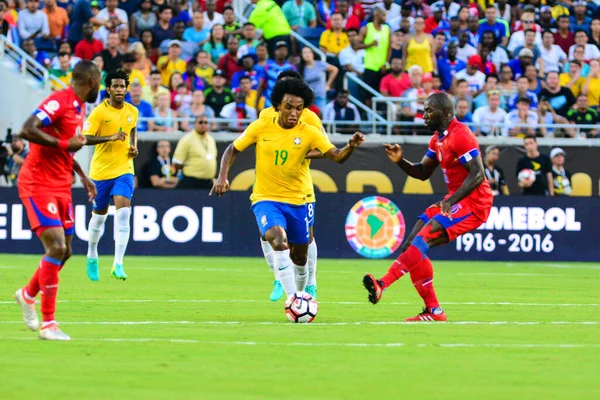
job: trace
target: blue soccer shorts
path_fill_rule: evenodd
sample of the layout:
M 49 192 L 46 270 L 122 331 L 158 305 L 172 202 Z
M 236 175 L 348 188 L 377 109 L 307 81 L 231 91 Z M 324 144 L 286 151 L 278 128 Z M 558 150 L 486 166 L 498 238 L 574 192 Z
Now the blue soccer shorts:
M 307 208 L 307 213 L 309 225 L 309 227 L 313 227 L 315 219 L 316 202 L 311 202 L 313 203 L 308 203 L 306 204 Z
M 307 205 L 293 205 L 285 203 L 270 201 L 261 201 L 254 204 L 251 208 L 254 213 L 260 232 L 263 237 L 269 229 L 275 226 L 282 226 L 286 231 L 289 243 L 298 244 L 309 244 L 309 222 L 307 212 Z
M 93 202 L 93 210 L 104 210 L 109 206 L 111 198 L 115 196 L 122 196 L 131 200 L 134 192 L 134 174 L 125 174 L 113 179 L 103 180 L 93 180 L 97 188 L 97 195 Z

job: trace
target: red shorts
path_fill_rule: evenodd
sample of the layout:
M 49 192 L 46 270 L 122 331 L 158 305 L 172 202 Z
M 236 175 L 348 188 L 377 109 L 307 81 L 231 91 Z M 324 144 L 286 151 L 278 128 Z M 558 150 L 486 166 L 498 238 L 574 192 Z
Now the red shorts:
M 439 206 L 433 205 L 426 209 L 424 213 L 418 217 L 426 223 L 433 219 L 440 223 L 444 228 L 448 235 L 450 242 L 459 236 L 476 229 L 484 223 L 485 221 L 475 215 L 472 211 L 471 206 L 462 202 L 460 202 L 451 207 L 451 211 L 452 219 L 449 218 L 441 214 L 441 210 Z
M 65 230 L 65 235 L 72 235 L 74 231 L 74 216 L 72 202 L 71 198 L 62 197 L 50 195 L 41 195 L 37 196 L 21 198 L 27 212 L 28 219 L 32 230 L 39 236 L 47 229 L 52 228 L 61 227 Z

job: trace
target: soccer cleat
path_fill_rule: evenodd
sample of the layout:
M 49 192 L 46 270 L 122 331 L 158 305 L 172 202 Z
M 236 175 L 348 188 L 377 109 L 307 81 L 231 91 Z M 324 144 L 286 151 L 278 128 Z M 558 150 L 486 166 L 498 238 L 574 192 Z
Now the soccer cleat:
M 284 295 L 284 290 L 279 280 L 275 280 L 273 283 L 273 289 L 270 295 L 270 300 L 274 302 L 279 301 Z
M 435 308 L 430 311 L 426 308 L 423 309 L 423 312 L 414 317 L 405 319 L 405 321 L 410 322 L 443 322 L 447 320 L 447 317 L 444 311 L 439 307 Z
M 99 279 L 99 272 L 98 259 L 96 258 L 88 258 L 87 261 L 87 272 L 88 278 L 92 281 L 98 281 Z
M 35 300 L 30 301 L 25 298 L 23 292 L 24 288 L 20 288 L 14 293 L 14 297 L 17 303 L 21 308 L 23 315 L 23 320 L 28 328 L 33 331 L 37 330 L 39 326 L 39 321 L 37 313 L 35 307 Z
M 317 298 L 317 286 L 315 285 L 307 285 L 305 289 L 305 292 L 309 294 L 316 300 Z
M 114 264 L 112 269 L 111 272 L 111 276 L 117 279 L 123 280 L 127 280 L 127 276 L 124 271 L 123 266 L 122 264 Z
M 366 274 L 363 279 L 363 284 L 369 293 L 369 298 L 368 296 L 369 301 L 373 304 L 377 304 L 380 300 L 382 296 L 384 290 L 384 286 L 383 282 L 374 278 L 371 274 Z
M 40 339 L 44 340 L 67 341 L 71 339 L 68 335 L 63 332 L 58 328 L 57 324 L 53 323 L 45 328 L 41 329 L 39 335 Z

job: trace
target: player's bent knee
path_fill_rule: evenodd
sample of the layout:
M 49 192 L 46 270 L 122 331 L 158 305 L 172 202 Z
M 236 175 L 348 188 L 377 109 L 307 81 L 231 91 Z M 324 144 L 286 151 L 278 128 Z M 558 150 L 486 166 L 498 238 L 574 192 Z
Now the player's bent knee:
M 306 265 L 308 260 L 306 254 L 291 254 L 290 257 L 295 265 L 302 266 Z
M 48 255 L 53 258 L 60 260 L 62 260 L 67 252 L 67 246 L 65 242 L 63 241 L 54 241 L 48 246 L 47 251 Z
M 280 226 L 274 226 L 268 230 L 265 234 L 265 239 L 270 242 L 271 245 L 275 251 L 283 251 L 289 249 L 289 246 L 286 233 L 284 228 Z

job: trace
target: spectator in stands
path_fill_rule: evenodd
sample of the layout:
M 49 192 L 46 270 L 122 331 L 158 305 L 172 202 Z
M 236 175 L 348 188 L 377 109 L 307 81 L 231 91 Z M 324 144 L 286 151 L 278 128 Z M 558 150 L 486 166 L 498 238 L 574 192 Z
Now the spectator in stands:
M 227 53 L 220 58 L 218 62 L 218 69 L 221 69 L 224 73 L 230 83 L 235 73 L 243 70 L 243 68 L 240 64 L 237 55 L 239 47 L 239 42 L 238 38 L 234 35 L 229 35 L 227 41 Z
M 153 40 L 152 48 L 153 47 L 157 49 L 164 40 L 173 39 L 174 35 L 171 28 L 171 21 L 173 17 L 173 9 L 169 6 L 161 5 L 158 11 L 158 21 L 156 25 L 152 28 Z
M 461 7 L 458 3 L 451 0 L 439 0 L 435 2 L 430 6 L 433 8 L 439 5 L 443 6 L 444 8 L 443 14 L 443 18 L 449 20 L 453 17 L 457 17 L 459 11 Z
M 255 108 L 250 106 L 246 102 L 246 93 L 242 91 L 237 91 L 234 95 L 234 101 L 222 107 L 219 116 L 224 119 L 235 120 L 225 124 L 223 128 L 233 132 L 242 132 L 248 125 L 248 123 L 239 121 L 242 120 L 255 120 L 258 114 Z
M 210 30 L 205 27 L 204 19 L 204 15 L 201 10 L 197 10 L 193 12 L 192 22 L 192 26 L 191 26 L 184 30 L 183 38 L 186 42 L 190 42 L 200 47 L 201 47 L 209 40 L 210 34 Z
M 573 61 L 578 61 L 581 67 L 580 72 L 581 78 L 586 78 L 589 73 L 590 69 L 588 63 L 584 60 L 585 52 L 585 45 L 575 45 L 573 53 L 573 56 L 566 64 L 564 69 L 568 71 L 570 68 L 570 63 Z
M 11 34 L 11 25 L 5 17 L 5 16 L 9 15 L 8 4 L 7 0 L 0 0 L 0 34 L 6 36 L 10 43 L 14 41 Z
M 331 28 L 323 32 L 320 37 L 319 46 L 321 50 L 329 56 L 338 57 L 339 53 L 350 44 L 348 34 L 343 29 L 343 19 L 342 14 L 338 12 L 331 13 Z
M 175 119 L 179 116 L 177 112 L 170 107 L 171 103 L 171 97 L 169 93 L 162 93 L 157 96 L 157 105 L 154 111 L 155 118 L 154 121 L 155 126 L 153 130 L 160 132 L 172 132 L 177 130 L 178 124 Z
M 236 89 L 239 87 L 241 78 L 248 77 L 251 81 L 251 89 L 257 90 L 260 81 L 260 77 L 258 72 L 255 66 L 257 59 L 256 54 L 250 53 L 243 56 L 239 61 L 239 65 L 241 66 L 241 70 L 235 72 L 231 80 L 231 89 Z
M 61 42 L 58 48 L 58 52 L 65 52 L 70 54 L 71 55 L 70 60 L 70 64 L 71 68 L 74 68 L 77 63 L 82 60 L 78 57 L 73 55 L 73 51 L 69 43 L 70 42 L 65 41 Z M 53 57 L 51 63 L 51 68 L 59 68 L 59 64 L 58 56 Z
M 542 35 L 542 40 L 543 44 L 540 48 L 541 59 L 544 63 L 538 63 L 537 67 L 541 74 L 546 74 L 549 72 L 560 72 L 564 66 L 564 65 L 567 60 L 567 55 L 559 46 L 554 44 L 555 39 L 554 34 L 550 31 L 544 31 Z
M 518 99 L 515 109 L 511 111 L 506 115 L 504 123 L 504 136 L 519 137 L 523 137 L 531 135 L 535 136 L 538 123 L 538 114 L 530 109 L 531 99 L 528 97 L 523 96 Z
M 499 81 L 497 75 L 487 75 L 486 78 L 484 89 L 480 94 L 473 99 L 473 108 L 475 109 L 489 105 L 488 104 L 488 100 L 487 91 L 498 90 L 498 83 Z M 504 104 L 506 100 L 501 92 L 500 97 L 500 104 Z
M 408 69 L 413 65 L 420 65 L 424 72 L 432 72 L 437 69 L 436 48 L 433 37 L 429 34 L 424 32 L 425 23 L 423 17 L 416 17 L 415 20 L 414 27 L 415 31 L 413 35 L 405 36 L 405 41 L 404 46 L 405 50 L 404 61 L 406 68 Z
M 518 54 L 518 58 L 511 60 L 508 64 L 511 68 L 513 72 L 514 77 L 517 79 L 523 75 L 525 71 L 527 66 L 533 64 L 533 60 L 534 54 L 530 49 L 522 48 Z
M 14 187 L 16 186 L 20 169 L 24 162 L 29 152 L 26 147 L 24 140 L 17 135 L 13 135 L 11 144 L 6 142 L 4 146 L 7 152 L 8 157 L 4 169 L 8 174 L 8 178 Z
M 419 95 L 423 92 L 422 83 L 423 72 L 421 67 L 418 65 L 414 65 L 408 69 L 408 74 L 410 79 L 411 85 L 400 97 L 406 98 L 408 101 L 400 104 L 401 107 L 400 112 L 400 119 L 404 121 L 409 121 L 414 122 L 415 118 L 419 118 L 418 114 L 419 110 L 418 99 L 419 101 Z
M 129 83 L 139 83 L 142 87 L 146 86 L 146 79 L 143 75 L 141 71 L 134 69 L 134 66 L 136 62 L 136 56 L 132 53 L 124 53 L 121 59 L 121 69 L 126 72 L 129 76 Z
M 457 59 L 457 42 L 449 42 L 447 49 L 447 58 L 442 59 L 438 60 L 438 65 L 439 75 L 442 82 L 442 86 L 443 90 L 447 91 L 451 89 L 453 80 L 457 72 L 462 70 L 467 67 L 466 63 L 461 60 Z
M 598 122 L 598 114 L 596 110 L 589 107 L 588 99 L 586 95 L 580 94 L 577 98 L 576 107 L 568 111 L 567 118 L 570 123 L 577 125 L 596 125 Z M 582 137 L 594 138 L 598 137 L 598 129 L 594 127 L 592 128 L 587 127 L 585 128 L 579 128 L 579 136 Z
M 156 143 L 156 158 L 150 160 L 147 166 L 147 173 L 149 177 L 151 186 L 154 188 L 163 189 L 173 189 L 177 187 L 178 181 L 177 175 L 172 174 L 172 167 L 170 155 L 171 151 L 171 146 L 168 140 L 161 140 Z
M 158 96 L 162 94 L 167 94 L 170 99 L 170 94 L 168 89 L 161 85 L 161 73 L 157 70 L 153 70 L 150 74 L 149 80 L 149 84 L 142 89 L 142 100 L 143 100 L 149 103 L 154 107 L 157 107 L 158 103 Z
M 209 106 L 205 105 L 205 97 L 204 93 L 200 90 L 196 90 L 192 92 L 192 102 L 187 115 L 182 115 L 182 117 L 186 117 L 196 119 L 201 116 L 205 116 L 210 119 L 215 118 L 215 113 L 213 109 Z M 214 128 L 216 129 L 216 124 L 214 124 Z
M 154 46 L 154 35 L 152 30 L 144 30 L 140 32 L 140 41 L 142 44 L 149 60 L 155 65 L 157 61 L 160 54 L 158 48 Z
M 303 47 L 301 54 L 301 60 L 299 68 L 299 71 L 303 76 L 307 84 L 312 88 L 315 95 L 314 103 L 321 111 L 325 106 L 327 102 L 327 94 L 331 89 L 336 77 L 338 73 L 338 68 L 324 61 L 319 59 L 315 52 L 310 47 Z
M 541 55 L 541 53 L 538 47 L 535 43 L 535 37 L 536 33 L 534 29 L 529 29 L 524 32 L 524 40 L 525 42 L 523 46 L 519 46 L 514 50 L 514 54 L 520 56 L 520 51 L 523 49 L 528 49 L 532 51 L 533 57 L 532 63 L 536 64 Z M 543 68 L 543 59 L 539 63 Z
M 50 75 L 52 75 L 65 84 L 65 86 L 69 86 L 71 82 L 72 73 L 72 69 L 70 64 L 71 58 L 70 53 L 66 52 L 59 52 L 58 55 L 59 64 L 58 68 L 53 68 L 49 70 Z M 61 88 L 57 86 L 53 89 L 57 90 Z
M 588 43 L 589 39 L 587 32 L 581 30 L 575 32 L 575 44 L 570 47 L 568 55 L 570 60 L 574 58 L 574 53 L 576 46 L 584 46 L 584 52 L 583 61 L 588 64 L 592 59 L 596 59 L 600 58 L 600 51 L 596 45 Z
M 391 40 L 391 45 L 390 60 L 393 58 L 399 58 L 403 59 L 404 43 L 404 32 L 400 30 L 392 33 Z
M 67 12 L 64 8 L 56 6 L 56 0 L 44 0 L 44 7 L 42 10 L 46 15 L 47 17 L 50 35 L 51 39 L 60 40 L 62 38 L 66 28 L 69 24 L 69 18 Z
M 315 28 L 317 24 L 316 11 L 312 3 L 302 0 L 288 0 L 281 7 L 286 19 L 293 30 L 297 30 L 300 28 Z
M 257 101 L 257 97 L 258 93 L 257 90 L 253 89 L 253 84 L 252 79 L 248 76 L 242 76 L 239 81 L 239 88 L 238 90 L 242 92 L 245 96 L 246 104 L 251 107 L 254 108 L 257 103 L 259 107 L 255 110 L 259 113 L 264 107 L 265 101 L 262 97 Z
M 474 111 L 472 119 L 475 124 L 474 129 L 474 133 L 477 135 L 491 136 L 499 134 L 500 130 L 499 126 L 503 124 L 507 114 L 504 109 L 500 108 L 501 100 L 501 95 L 500 91 L 496 89 L 486 91 L 485 95 L 487 96 L 487 105 L 479 107 Z
M 467 32 L 469 36 L 469 42 L 473 47 L 477 48 L 479 41 L 479 36 L 478 32 L 479 28 L 479 17 L 482 13 L 475 14 L 469 15 L 468 20 L 468 27 Z M 475 3 L 470 3 L 473 4 Z
M 469 109 L 472 109 L 473 100 L 473 96 L 472 96 L 470 91 L 468 82 L 464 79 L 456 79 L 456 84 L 454 92 L 454 99 L 455 105 L 458 100 L 466 100 L 469 105 Z
M 113 16 L 96 30 L 93 35 L 95 39 L 99 40 L 106 46 L 108 39 L 109 32 L 116 33 L 118 28 L 121 24 L 117 16 Z
M 123 54 L 128 52 L 130 45 L 134 41 L 130 40 L 130 30 L 128 25 L 126 24 L 122 24 L 117 27 L 116 32 L 118 33 L 119 37 L 119 51 Z
M 321 28 L 328 29 L 328 23 L 330 20 L 332 14 L 335 10 L 335 0 L 319 0 L 314 2 L 316 9 L 317 25 Z
M 393 97 L 401 97 L 404 92 L 412 85 L 410 76 L 404 71 L 403 60 L 399 58 L 392 58 L 391 63 L 391 69 L 389 73 L 382 78 L 379 90 L 384 96 Z
M 184 60 L 180 58 L 181 50 L 181 42 L 178 40 L 172 40 L 168 46 L 168 54 L 159 58 L 157 64 L 158 69 L 161 74 L 161 81 L 163 86 L 168 86 L 171 76 L 175 72 L 182 73 L 186 71 L 186 64 Z
M 176 96 L 178 92 L 178 88 L 181 83 L 185 83 L 183 79 L 183 75 L 179 72 L 174 72 L 170 77 L 169 82 L 167 87 L 169 90 L 171 97 L 171 107 L 176 110 L 177 106 L 175 104 L 175 96 Z
M 146 52 L 141 42 L 135 42 L 129 47 L 129 52 L 135 55 L 136 60 L 134 64 L 133 69 L 141 72 L 142 76 L 147 80 L 153 67 L 152 63 L 146 55 Z
M 548 72 L 546 79 L 546 88 L 540 92 L 540 96 L 544 96 L 549 102 L 551 107 L 561 116 L 566 117 L 568 111 L 575 102 L 576 100 L 571 90 L 567 87 L 561 85 L 559 79 L 559 74 L 556 72 Z M 577 64 L 573 63 L 574 66 L 579 67 Z
M 192 95 L 188 87 L 185 82 L 181 82 L 177 84 L 176 89 L 175 96 L 171 99 L 173 99 L 171 107 L 175 109 L 180 117 L 184 117 L 186 115 L 190 113 L 192 100 Z M 183 130 L 187 130 L 189 125 L 185 121 L 180 123 Z
M 183 170 L 183 177 L 179 183 L 178 188 L 185 189 L 206 189 L 208 190 L 212 188 L 217 169 L 217 148 L 215 140 L 209 133 L 209 123 L 207 117 L 201 116 L 196 119 L 193 130 L 182 137 L 178 143 L 173 158 L 173 167 L 174 171 Z
M 378 88 L 382 77 L 381 70 L 385 67 L 390 55 L 390 50 L 391 32 L 389 26 L 385 24 L 385 11 L 377 6 L 373 12 L 373 21 L 360 29 L 360 48 L 365 49 L 365 57 L 364 62 L 365 70 L 363 76 L 363 80 L 369 87 Z M 367 93 L 366 98 L 370 100 L 371 95 Z
M 486 19 L 479 22 L 479 26 L 478 33 L 480 38 L 482 38 L 485 32 L 493 32 L 496 38 L 499 39 L 502 46 L 506 46 L 508 43 L 508 39 L 510 35 L 509 26 L 509 22 L 499 19 L 498 16 L 497 9 L 494 7 L 487 7 L 485 11 L 485 15 Z
M 515 50 L 519 47 L 525 45 L 525 32 L 531 29 L 535 29 L 535 14 L 528 12 L 524 12 L 521 16 L 520 20 L 523 30 L 513 32 L 510 38 L 507 48 L 512 54 L 516 55 Z M 543 46 L 542 45 L 542 40 L 540 31 L 535 31 L 534 38 L 534 44 L 539 47 Z
M 538 120 L 541 125 L 569 124 L 569 121 L 564 117 L 557 114 L 546 97 L 541 97 L 538 106 Z M 565 135 L 569 137 L 575 137 L 575 129 L 571 128 L 564 128 L 556 129 L 551 126 L 539 126 L 538 131 L 541 137 L 551 137 L 558 136 L 557 131 L 564 131 Z
M 196 59 L 197 63 L 196 71 L 196 75 L 200 77 L 206 81 L 210 85 L 212 85 L 212 78 L 214 74 L 215 69 L 212 65 L 212 63 L 210 60 L 210 55 L 206 52 L 202 50 L 197 53 Z
M 574 13 L 570 18 L 570 30 L 574 32 L 581 31 L 590 32 L 591 18 L 586 15 L 587 6 L 587 2 L 582 0 L 577 0 L 573 2 L 573 9 Z
M 227 45 L 225 39 L 225 35 L 223 25 L 217 24 L 212 26 L 210 36 L 208 42 L 205 43 L 202 48 L 205 52 L 209 53 L 210 57 L 211 66 L 216 69 L 220 58 L 227 53 Z
M 565 53 L 568 53 L 570 48 L 575 42 L 575 37 L 574 32 L 570 30 L 570 22 L 569 15 L 562 15 L 558 17 L 558 31 L 554 34 L 555 42 Z
M 236 18 L 233 7 L 229 6 L 225 6 L 223 10 L 224 25 L 225 35 L 228 37 L 234 35 L 239 38 L 242 32 L 242 28 L 240 24 L 236 20 Z
M 505 98 L 509 98 L 517 91 L 516 82 L 512 79 L 513 75 L 511 67 L 507 65 L 503 65 L 500 72 L 500 80 L 498 86 L 502 93 Z M 506 107 L 504 104 L 503 106 L 505 109 Z
M 152 0 L 141 0 L 139 5 L 140 9 L 135 12 L 130 18 L 131 36 L 138 38 L 142 30 L 151 30 L 157 23 L 157 18 L 156 14 L 152 10 Z
M 142 86 L 137 82 L 133 82 L 130 86 L 129 91 L 131 98 L 131 104 L 137 108 L 139 113 L 139 118 L 154 118 L 153 108 L 152 104 L 142 99 Z M 137 128 L 138 132 L 154 131 L 154 123 L 152 120 L 144 121 L 138 120 Z
M 292 64 L 287 61 L 288 51 L 288 44 L 284 41 L 280 41 L 275 45 L 274 60 L 268 60 L 261 77 L 258 90 L 259 95 L 258 98 L 264 94 L 266 103 L 265 106 L 270 107 L 271 105 L 270 100 L 271 94 L 277 80 L 278 75 L 282 72 L 288 70 L 294 70 L 296 69 Z M 258 105 L 254 107 L 258 109 Z
M 447 58 L 447 49 L 446 42 L 447 38 L 445 33 L 442 31 L 438 31 L 433 35 L 434 41 L 434 47 L 436 50 L 435 56 L 438 63 L 439 64 L 440 59 L 444 59 Z
M 600 48 L 600 19 L 597 17 L 592 20 L 589 37 L 589 42 L 599 48 Z
M 18 17 L 18 29 L 19 35 L 22 40 L 29 39 L 35 39 L 39 38 L 48 39 L 50 38 L 50 33 L 48 19 L 45 13 L 39 10 L 39 0 L 28 0 L 24 9 L 19 12 Z
M 445 9 L 443 5 L 431 6 L 433 15 L 425 19 L 425 23 L 424 32 L 430 34 L 434 31 L 449 30 L 450 26 L 448 21 L 444 19 L 444 13 Z
M 489 54 L 487 56 L 487 61 L 491 61 L 491 62 L 495 67 L 497 72 L 501 70 L 502 65 L 507 64 L 509 60 L 508 54 L 504 48 L 499 46 L 498 45 L 497 39 L 493 31 L 485 31 L 481 37 L 481 41 L 480 46 L 481 50 L 486 48 L 489 50 Z
M 206 100 L 206 104 L 210 106 L 214 111 L 215 115 L 219 115 L 225 105 L 233 102 L 234 98 L 233 94 L 229 88 L 225 87 L 226 79 L 224 72 L 220 70 L 216 70 L 213 77 L 212 83 L 212 87 L 205 91 Z
M 225 22 L 222 14 L 216 11 L 217 4 L 216 0 L 206 0 L 205 5 L 204 19 L 205 23 L 204 28 L 211 30 L 213 26 L 217 25 L 223 25 Z
M 22 50 L 28 55 L 34 59 L 40 64 L 46 68 L 49 68 L 51 64 L 51 61 L 46 52 L 42 51 L 38 51 L 35 44 L 33 39 L 26 39 L 21 42 Z
M 527 77 L 523 76 L 517 79 L 517 92 L 512 96 L 508 98 L 507 107 L 509 111 L 515 110 L 517 107 L 518 100 L 523 97 L 526 97 L 530 99 L 530 104 L 531 108 L 537 108 L 538 97 L 533 91 L 529 90 L 529 82 Z
M 169 3 L 173 9 L 173 14 L 172 25 L 176 22 L 183 22 L 184 26 L 188 26 L 192 19 L 188 11 L 186 6 L 184 6 L 184 0 L 171 0 Z
M 585 80 L 581 86 L 581 93 L 588 96 L 588 102 L 589 106 L 597 108 L 600 104 L 600 61 L 595 59 L 590 61 L 589 65 L 590 67 L 590 72 Z
M 339 53 L 339 58 L 340 64 L 344 67 L 346 71 L 355 73 L 360 76 L 362 76 L 365 69 L 364 65 L 365 51 L 361 46 L 361 39 L 356 29 L 348 29 L 348 36 L 350 44 Z
M 87 60 L 91 60 L 95 54 L 99 53 L 105 48 L 102 42 L 93 38 L 93 25 L 90 23 L 85 23 L 82 28 L 83 34 L 83 39 L 76 44 L 75 51 L 75 55 L 80 58 Z
M 282 41 L 286 42 L 286 46 L 290 46 L 290 40 L 289 36 L 291 29 L 281 8 L 272 0 L 250 0 L 257 5 L 249 18 L 249 22 L 254 24 L 255 27 L 262 30 L 264 39 L 267 43 L 268 49 L 268 53 L 272 55 L 275 51 L 276 44 Z
M 456 101 L 456 109 L 455 113 L 457 121 L 464 123 L 469 124 L 473 123 L 473 119 L 472 115 L 470 111 L 470 107 L 469 102 L 465 99 L 460 99 Z
M 116 7 L 119 5 L 119 0 L 105 0 L 105 8 L 100 11 L 96 17 L 96 21 L 97 20 L 105 24 L 109 19 L 113 17 L 117 17 L 120 24 L 128 24 L 128 17 L 126 11 L 125 11 Z
M 522 187 L 522 195 L 554 196 L 554 184 L 552 174 L 552 167 L 550 158 L 538 151 L 538 144 L 535 135 L 529 135 L 524 138 L 524 144 L 527 154 L 518 161 L 515 177 L 524 169 L 530 169 L 534 171 L 536 176 L 535 181 L 531 183 L 519 181 L 519 187 Z
M 552 173 L 554 188 L 554 196 L 571 196 L 572 192 L 571 179 L 572 181 L 572 174 L 564 168 L 566 153 L 562 148 L 556 147 L 551 150 L 550 157 L 552 164 Z
M 106 48 L 99 53 L 103 59 L 104 65 L 104 69 L 107 73 L 111 73 L 117 70 L 121 66 L 121 62 L 122 56 L 118 50 L 119 38 L 117 32 L 112 32 L 108 34 L 107 40 L 107 44 Z
M 249 54 L 256 54 L 257 46 L 261 43 L 260 40 L 256 39 L 256 32 L 254 24 L 248 22 L 243 25 L 242 31 L 242 38 L 240 41 L 240 46 L 238 52 L 238 57 L 241 59 L 244 55 Z
M 361 119 L 361 117 L 357 107 L 353 104 L 349 102 L 349 92 L 345 90 L 341 90 L 337 92 L 335 100 L 329 103 L 324 107 L 322 112 L 324 121 L 353 121 L 357 123 L 356 125 L 336 125 L 336 133 L 347 134 L 353 134 L 358 128 L 358 124 Z
M 462 70 L 457 72 L 454 77 L 454 82 L 453 87 L 455 87 L 457 81 L 461 79 L 466 80 L 469 86 L 469 90 L 470 94 L 474 97 L 483 91 L 485 84 L 485 74 L 479 70 L 482 68 L 482 57 L 478 55 L 474 55 L 469 57 L 466 68 Z
M 411 16 L 416 18 L 418 16 L 424 19 L 429 17 L 433 15 L 431 7 L 427 4 L 422 1 L 424 0 L 412 0 L 406 3 L 411 4 Z M 428 72 L 427 70 L 423 72 Z
M 186 60 L 192 58 L 194 54 L 198 47 L 195 43 L 191 42 L 186 42 L 183 37 L 186 27 L 183 21 L 175 21 L 172 26 L 173 38 L 170 40 L 168 39 L 162 42 L 160 48 L 162 54 L 168 53 L 168 47 L 172 39 L 181 42 L 181 51 L 180 58 Z
M 552 33 L 557 30 L 558 26 L 552 15 L 552 9 L 549 5 L 540 6 L 540 10 L 538 22 L 539 26 L 542 28 L 542 32 L 550 29 Z
M 198 64 L 196 59 L 191 58 L 186 64 L 186 72 L 182 75 L 182 79 L 185 83 L 190 91 L 193 91 L 198 89 L 205 90 L 208 86 L 207 82 L 202 78 L 197 75 L 196 72 Z
M 478 54 L 476 48 L 469 43 L 469 35 L 467 31 L 462 31 L 459 35 L 458 41 L 457 54 L 457 59 L 458 59 L 466 63 L 471 56 Z
M 485 148 L 484 171 L 487 179 L 494 196 L 499 196 L 508 194 L 508 189 L 506 185 L 505 177 L 502 169 L 496 165 L 499 159 L 500 151 L 498 147 L 494 145 L 491 145 Z
M 581 71 L 582 69 L 582 63 L 578 60 L 575 60 L 568 62 L 565 68 L 568 72 L 565 72 L 559 75 L 559 79 L 560 85 L 565 87 L 569 89 L 576 98 L 581 92 L 581 87 L 580 82 L 583 80 Z
M 538 75 L 538 71 L 534 65 L 528 65 L 525 70 L 524 76 L 528 79 L 528 89 L 537 95 L 541 92 L 542 88 L 542 83 Z

